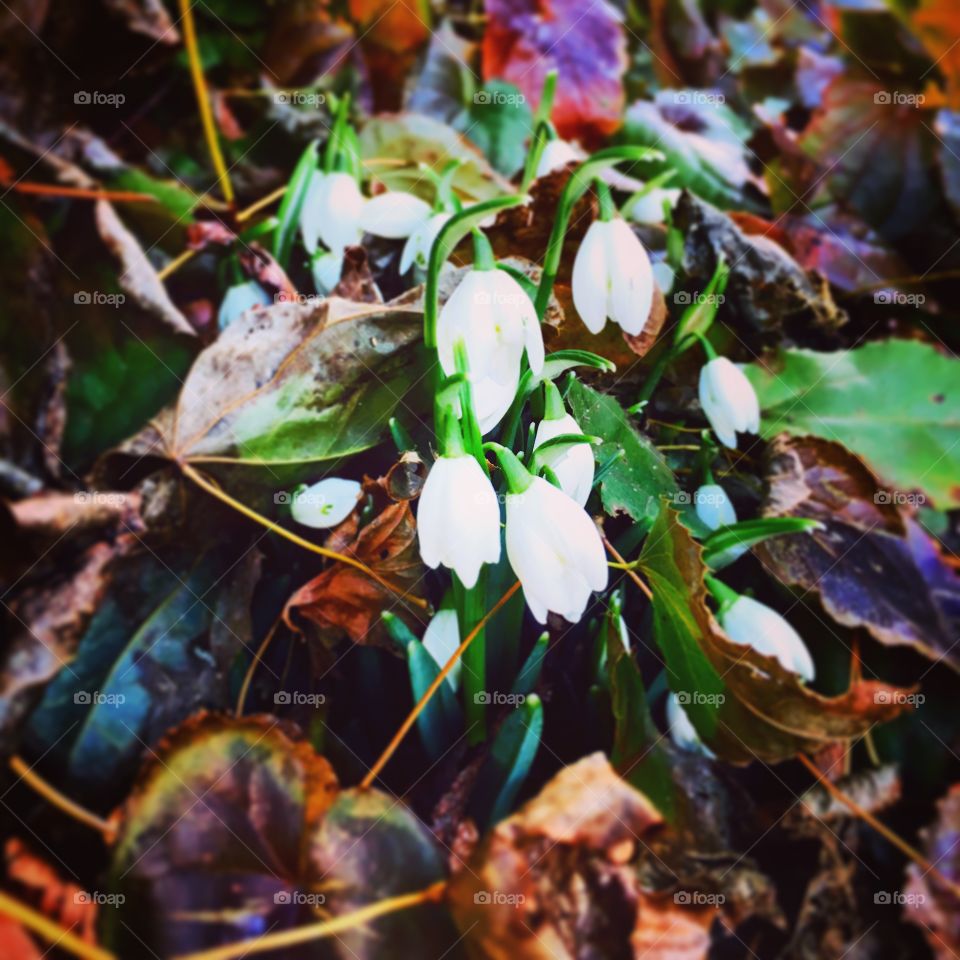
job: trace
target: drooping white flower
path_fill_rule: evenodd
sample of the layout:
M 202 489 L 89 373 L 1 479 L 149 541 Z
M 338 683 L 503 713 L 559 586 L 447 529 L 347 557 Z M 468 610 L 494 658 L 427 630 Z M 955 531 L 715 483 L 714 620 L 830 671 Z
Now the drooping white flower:
M 400 275 L 404 274 L 415 264 L 422 269 L 427 269 L 430 252 L 434 241 L 442 228 L 449 220 L 452 214 L 448 213 L 436 213 L 423 222 L 410 234 L 402 252 L 399 268 Z
M 431 206 L 418 197 L 405 191 L 390 191 L 378 195 L 366 201 L 359 221 L 362 229 L 368 233 L 390 239 L 400 239 L 409 237 L 430 218 Z
M 218 326 L 220 330 L 224 329 L 244 312 L 254 306 L 262 306 L 271 303 L 271 299 L 265 290 L 253 279 L 242 283 L 234 285 L 227 290 L 218 312 Z
M 336 526 L 344 520 L 355 507 L 361 495 L 362 489 L 361 484 L 355 481 L 331 476 L 308 487 L 302 487 L 293 493 L 291 505 L 291 514 L 294 520 L 303 525 L 321 529 Z
M 721 356 L 709 360 L 701 369 L 699 381 L 699 397 L 702 408 L 718 439 L 729 448 L 737 448 L 737 432 L 759 433 L 760 417 L 759 403 L 755 390 L 743 371 L 727 358 Z
M 595 459 L 591 444 L 582 443 L 563 448 L 549 448 L 538 455 L 538 462 L 547 465 L 555 474 L 563 491 L 581 506 L 585 505 L 592 488 L 595 469 Z M 548 381 L 545 414 L 537 429 L 534 442 L 535 450 L 551 439 L 566 434 L 582 435 L 583 431 L 574 418 L 565 411 L 559 392 L 553 383 Z
M 506 272 L 498 269 L 483 270 L 470 269 L 440 311 L 437 324 L 437 346 L 441 366 L 448 376 L 456 374 L 455 345 L 460 340 L 464 341 L 471 376 L 478 382 L 488 377 L 503 386 L 516 382 L 521 358 L 525 349 L 531 369 L 537 374 L 543 369 L 544 347 L 541 329 L 533 303 L 518 282 Z
M 478 380 L 471 375 L 473 401 L 481 436 L 485 436 L 496 428 L 511 407 L 519 386 L 519 367 L 516 376 L 506 383 L 500 383 L 488 376 Z
M 709 757 L 715 756 L 702 742 L 697 731 L 675 693 L 670 693 L 666 703 L 666 716 L 669 734 L 674 744 L 682 749 L 697 752 Z
M 657 225 L 664 222 L 664 203 L 668 201 L 670 208 L 674 207 L 679 199 L 681 191 L 677 189 L 654 188 L 636 200 L 630 207 L 626 214 L 636 223 Z
M 441 669 L 460 645 L 461 641 L 457 613 L 452 609 L 442 609 L 437 612 L 428 625 L 422 639 L 423 646 Z M 447 675 L 446 680 L 453 690 L 457 690 L 462 664 L 458 659 Z
M 723 487 L 717 484 L 711 483 L 701 485 L 694 494 L 694 505 L 698 518 L 711 530 L 715 530 L 723 526 L 727 526 L 737 522 L 735 509 Z
M 650 259 L 643 245 L 626 222 L 618 217 L 608 221 L 596 220 L 590 226 L 576 255 L 572 277 L 573 300 L 577 310 L 588 329 L 595 334 L 602 330 L 608 317 L 629 334 L 635 336 L 641 333 L 649 316 L 654 296 L 654 279 Z
M 572 622 L 577 622 L 582 617 L 592 592 L 605 589 L 608 581 L 608 570 L 602 540 L 593 521 L 583 508 L 563 492 L 542 478 L 531 477 L 525 491 L 506 494 L 506 550 L 512 568 L 522 584 L 525 600 L 535 618 L 545 624 L 549 610 Z
M 420 497 L 417 520 L 420 550 L 423 561 L 432 569 L 441 564 L 454 570 L 465 587 L 472 588 L 476 584 L 482 563 L 496 563 L 500 556 L 500 513 L 496 492 L 480 465 L 471 455 L 461 455 L 439 457 L 430 470 Z
M 363 230 L 360 224 L 366 202 L 355 179 L 349 174 L 342 172 L 325 173 L 318 170 L 313 176 L 301 213 L 300 226 L 304 245 L 311 254 L 317 252 L 319 242 L 334 253 L 341 254 L 346 246 L 358 244 L 362 238 Z
M 811 656 L 801 637 L 787 621 L 775 610 L 747 596 L 740 596 L 718 614 L 723 629 L 734 642 L 751 646 L 759 652 L 776 658 L 784 668 L 797 674 L 806 681 L 813 681 L 815 674 L 815 667 Z
M 343 267 L 344 255 L 342 251 L 338 253 L 330 252 L 320 252 L 312 258 L 311 269 L 315 286 L 318 292 L 325 295 L 331 292 L 339 283 Z
M 571 162 L 581 159 L 581 154 L 568 142 L 558 138 L 554 138 L 545 144 L 536 169 L 535 177 L 539 178 L 564 167 Z

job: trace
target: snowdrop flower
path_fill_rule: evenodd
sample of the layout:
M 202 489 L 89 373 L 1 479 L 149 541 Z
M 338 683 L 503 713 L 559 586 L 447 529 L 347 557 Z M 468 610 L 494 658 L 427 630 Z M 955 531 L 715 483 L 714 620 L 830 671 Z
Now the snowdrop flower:
M 685 750 L 697 752 L 711 758 L 715 756 L 702 742 L 684 707 L 680 702 L 676 694 L 670 692 L 666 704 L 666 716 L 669 735 L 676 746 Z
M 226 293 L 218 311 L 218 326 L 221 331 L 247 310 L 255 306 L 263 306 L 272 303 L 271 299 L 264 289 L 253 279 L 242 283 L 231 286 Z
M 752 385 L 742 370 L 725 357 L 714 357 L 707 362 L 701 370 L 699 382 L 699 399 L 704 412 L 717 438 L 728 448 L 737 448 L 737 432 L 758 433 L 760 421 L 759 401 Z
M 588 329 L 595 335 L 602 330 L 608 317 L 630 335 L 640 335 L 647 321 L 653 303 L 654 283 L 651 262 L 643 245 L 623 219 L 616 217 L 609 220 L 596 220 L 591 224 L 575 258 L 572 277 L 574 305 Z
M 560 488 L 581 507 L 585 505 L 592 489 L 595 469 L 595 459 L 591 444 L 585 442 L 568 447 L 548 449 L 537 456 L 538 463 L 547 465 L 553 471 L 560 483 Z M 582 434 L 582 430 L 574 418 L 566 412 L 558 388 L 550 381 L 545 381 L 546 405 L 545 414 L 537 429 L 534 442 L 535 450 L 551 439 L 566 434 Z
M 440 231 L 453 214 L 447 213 L 436 213 L 420 224 L 409 236 L 402 252 L 399 269 L 401 275 L 405 274 L 414 264 L 422 269 L 427 269 L 430 252 L 433 244 Z
M 319 242 L 334 253 L 342 254 L 345 247 L 359 243 L 362 238 L 363 230 L 360 223 L 366 202 L 355 179 L 349 173 L 339 172 L 326 173 L 318 170 L 313 176 L 303 207 L 300 224 L 304 245 L 311 254 L 317 252 Z
M 735 508 L 722 486 L 714 483 L 708 483 L 700 486 L 694 494 L 694 503 L 697 516 L 710 530 L 715 530 L 723 526 L 727 526 L 737 522 Z
M 478 380 L 471 375 L 471 379 L 474 407 L 481 435 L 485 436 L 495 429 L 511 407 L 519 386 L 519 367 L 514 377 L 508 383 L 500 383 L 489 376 Z
M 535 374 L 541 372 L 544 361 L 544 347 L 541 329 L 533 303 L 518 282 L 506 272 L 498 269 L 474 269 L 467 273 L 441 310 L 437 324 L 437 346 L 441 366 L 448 377 L 456 373 L 455 346 L 461 339 L 465 344 L 471 377 L 478 381 L 489 378 L 504 387 L 516 382 L 521 358 L 525 349 L 530 366 Z
M 359 482 L 331 476 L 308 487 L 303 486 L 294 492 L 291 504 L 291 515 L 296 522 L 310 527 L 323 529 L 335 526 L 342 522 L 354 509 L 361 495 L 362 489 Z
M 784 668 L 797 674 L 805 681 L 813 681 L 815 674 L 815 667 L 811 656 L 801 637 L 781 615 L 771 608 L 747 596 L 738 596 L 733 601 L 722 605 L 718 616 L 723 629 L 734 642 L 750 646 L 762 654 L 776 658 Z
M 311 269 L 316 289 L 321 294 L 328 294 L 336 287 L 340 280 L 343 266 L 344 255 L 342 251 L 338 253 L 330 252 L 320 252 L 313 257 Z
M 498 444 L 487 444 L 486 448 L 496 450 L 507 481 L 505 542 L 507 554 L 512 569 L 521 582 L 526 602 L 535 618 L 541 623 L 546 622 L 548 612 L 553 612 L 572 622 L 580 621 L 593 591 L 604 590 L 608 581 L 608 571 L 602 539 L 593 521 L 583 508 L 562 491 L 542 478 L 531 476 L 511 451 Z
M 546 142 L 542 151 L 535 174 L 535 178 L 539 178 L 564 167 L 570 163 L 581 159 L 580 153 L 569 143 L 559 138 L 555 138 Z
M 668 202 L 670 207 L 674 207 L 679 199 L 681 191 L 677 189 L 654 188 L 639 198 L 629 207 L 628 215 L 635 223 L 656 225 L 664 222 L 664 201 Z
M 390 239 L 400 239 L 410 237 L 430 216 L 431 206 L 415 195 L 402 191 L 393 191 L 380 194 L 366 201 L 359 222 L 362 229 L 368 233 Z
M 451 456 L 440 456 L 431 468 L 421 494 L 418 511 L 418 534 L 421 557 L 428 567 L 435 568 L 441 564 L 454 570 L 464 586 L 469 589 L 476 585 L 482 563 L 496 563 L 500 557 L 500 514 L 497 496 L 489 478 L 474 457 L 459 452 Z
M 460 645 L 461 641 L 457 613 L 452 609 L 441 609 L 432 618 L 422 638 L 423 646 L 435 661 L 439 667 L 443 667 Z M 454 691 L 457 689 L 462 665 L 458 660 L 447 675 L 446 680 Z

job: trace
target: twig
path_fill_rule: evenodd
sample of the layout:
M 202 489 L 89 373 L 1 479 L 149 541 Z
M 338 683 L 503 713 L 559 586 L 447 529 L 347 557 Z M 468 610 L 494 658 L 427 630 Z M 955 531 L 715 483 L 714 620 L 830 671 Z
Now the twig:
M 408 909 L 423 904 L 440 901 L 446 888 L 446 881 L 438 881 L 425 889 L 381 900 L 340 916 L 301 927 L 263 935 L 223 946 L 179 956 L 173 960 L 231 960 L 238 957 L 266 952 L 331 936 L 363 925 L 382 916 Z
M 7 893 L 0 892 L 0 912 L 14 919 L 56 947 L 86 960 L 116 960 L 114 954 L 102 948 L 83 940 L 69 930 L 65 929 L 49 918 L 22 903 Z
M 391 583 L 361 561 L 349 556 L 316 544 L 290 531 L 237 500 L 206 479 L 187 463 L 183 462 L 179 465 L 183 473 L 206 492 L 232 507 L 246 517 L 255 521 L 274 533 L 314 553 L 340 562 L 359 570 L 385 588 L 406 602 L 424 609 L 428 608 L 427 601 L 406 592 Z
M 210 156 L 220 184 L 224 199 L 232 206 L 235 198 L 225 162 L 222 154 L 211 108 L 208 92 L 200 58 L 192 7 L 190 0 L 180 0 L 183 34 L 203 128 Z
M 150 194 L 141 193 L 132 191 L 114 191 L 97 188 L 82 188 L 27 182 L 18 182 L 10 185 L 11 190 L 25 194 L 76 199 L 105 200 L 120 202 L 157 202 L 157 198 Z
M 653 601 L 653 593 L 646 583 L 641 579 L 633 568 L 620 554 L 604 536 L 603 541 L 604 545 L 608 551 L 620 565 L 618 569 L 623 569 L 650 601 Z
M 36 773 L 19 756 L 13 755 L 9 761 L 11 769 L 36 792 L 57 808 L 79 822 L 100 832 L 108 843 L 115 838 L 115 828 L 111 823 L 91 812 L 63 794 Z
M 406 719 L 379 758 L 370 769 L 360 784 L 361 789 L 369 788 L 392 756 L 442 683 L 466 650 L 494 615 L 505 605 L 521 586 L 519 579 L 509 588 L 468 634 L 460 645 L 444 665 Z
M 830 781 L 820 769 L 806 755 L 799 753 L 797 758 L 816 778 L 831 795 L 846 806 L 857 816 L 879 833 L 908 858 L 927 872 L 933 874 L 960 901 L 960 886 L 949 879 L 919 851 L 902 838 Z
M 273 639 L 282 619 L 282 614 L 277 618 L 257 650 L 247 670 L 239 693 L 234 715 L 239 718 L 243 716 L 246 698 L 255 670 L 267 648 Z

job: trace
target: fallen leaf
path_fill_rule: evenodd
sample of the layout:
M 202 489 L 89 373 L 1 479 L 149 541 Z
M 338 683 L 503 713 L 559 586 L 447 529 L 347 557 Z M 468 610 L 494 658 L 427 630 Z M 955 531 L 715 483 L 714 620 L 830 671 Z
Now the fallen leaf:
M 103 0 L 104 5 L 123 18 L 132 31 L 148 37 L 156 42 L 174 46 L 180 41 L 180 34 L 160 0 Z
M 866 462 L 882 481 L 891 485 L 883 492 L 890 499 L 921 506 L 928 500 L 940 508 L 960 504 L 960 447 L 956 443 L 956 431 L 960 416 L 960 392 L 957 388 L 960 361 L 922 341 L 892 339 L 871 342 L 855 349 L 826 352 L 785 348 L 762 362 L 747 365 L 745 371 L 757 391 L 762 414 L 761 433 L 767 440 L 784 431 L 795 436 L 813 435 L 841 444 Z
M 960 13 L 952 0 L 923 0 L 908 14 L 916 36 L 920 40 L 934 64 L 936 69 L 944 78 L 948 103 L 952 109 L 960 109 L 960 52 L 957 48 L 957 38 L 960 33 Z
M 121 264 L 122 272 L 119 278 L 119 285 L 141 308 L 160 319 L 176 332 L 195 337 L 196 332 L 170 298 L 163 283 L 136 238 L 125 226 L 111 203 L 105 200 L 98 200 L 96 204 L 96 222 L 101 238 Z
M 946 888 L 937 875 L 911 862 L 907 869 L 907 883 L 904 892 L 904 914 L 906 919 L 920 927 L 936 960 L 953 960 L 960 952 L 960 914 L 955 891 Z M 954 784 L 938 802 L 936 820 L 921 832 L 922 851 L 929 861 L 935 864 L 938 872 L 955 885 L 960 881 L 960 835 L 957 828 L 960 823 L 960 784 Z
M 780 436 L 773 440 L 768 454 L 766 475 L 767 491 L 761 512 L 764 517 L 797 516 L 820 520 L 825 529 L 773 538 L 756 547 L 756 553 L 779 581 L 817 593 L 828 615 L 846 627 L 865 627 L 880 643 L 909 646 L 934 660 L 943 660 L 960 670 L 960 656 L 954 650 L 960 622 L 960 579 L 941 556 L 938 546 L 919 524 L 904 500 L 884 489 L 861 461 L 839 444 L 815 438 Z
M 590 142 L 609 135 L 620 126 L 624 102 L 623 76 L 627 66 L 626 44 L 621 13 L 606 0 L 597 0 L 587 8 L 573 0 L 522 0 L 516 3 L 505 0 L 488 0 L 485 8 L 487 19 L 482 48 L 484 80 L 501 79 L 517 85 L 533 109 L 537 108 L 546 72 L 556 68 L 559 78 L 552 119 L 562 137 Z
M 759 654 L 753 647 L 732 642 L 723 632 L 706 603 L 702 549 L 666 502 L 644 545 L 638 562 L 653 591 L 653 634 L 665 660 L 670 689 L 689 698 L 686 711 L 702 739 L 722 758 L 736 764 L 759 758 L 772 763 L 788 759 L 800 752 L 813 752 L 831 741 L 849 741 L 861 736 L 875 724 L 889 720 L 910 707 L 909 692 L 875 681 L 856 680 L 842 695 L 828 698 L 810 689 L 775 658 Z
M 344 631 L 354 643 L 373 643 L 382 637 L 381 612 L 397 602 L 397 596 L 359 570 L 338 562 L 298 589 L 287 601 L 283 616 L 289 627 L 300 632 L 295 615 L 304 617 L 320 627 L 323 635 L 333 633 L 337 641 Z M 325 546 L 359 560 L 400 591 L 410 593 L 418 587 L 425 571 L 420 559 L 416 538 L 416 525 L 409 501 L 386 504 L 373 519 L 361 527 L 358 510 L 331 533 Z

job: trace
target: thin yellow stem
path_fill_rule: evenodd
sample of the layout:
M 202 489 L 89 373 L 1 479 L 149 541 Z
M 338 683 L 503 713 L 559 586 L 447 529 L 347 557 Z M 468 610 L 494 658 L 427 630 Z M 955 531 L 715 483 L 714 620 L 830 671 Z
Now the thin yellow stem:
M 232 205 L 235 199 L 233 190 L 220 146 L 200 57 L 192 9 L 191 0 L 180 0 L 184 40 L 204 132 L 210 156 L 220 184 L 224 199 Z
M 505 605 L 521 586 L 519 579 L 509 588 L 468 634 L 463 641 L 446 662 L 392 739 L 377 761 L 370 769 L 360 784 L 360 789 L 368 789 L 390 759 L 431 699 L 465 651 L 497 612 Z
M 446 887 L 446 881 L 439 881 L 422 890 L 385 899 L 337 917 L 289 930 L 265 934 L 255 938 L 175 957 L 174 960 L 226 960 L 275 950 L 335 935 L 363 925 L 382 916 L 408 909 L 427 903 L 440 902 Z
M 252 217 L 262 209 L 283 197 L 287 189 L 286 185 L 275 190 L 238 213 L 235 218 L 239 222 L 244 222 Z
M 174 272 L 190 260 L 196 255 L 196 251 L 191 249 L 187 249 L 180 254 L 157 272 L 158 278 L 162 281 L 168 278 Z
M 116 960 L 115 955 L 108 951 L 84 940 L 45 916 L 6 893 L 0 892 L 0 912 L 14 919 L 59 949 L 70 953 L 85 960 Z
M 829 780 L 821 770 L 805 754 L 797 754 L 797 759 L 807 768 L 829 793 L 875 830 L 909 859 L 926 871 L 934 875 L 960 901 L 960 887 L 942 873 L 918 850 L 903 839 Z
M 246 672 L 239 694 L 235 710 L 235 714 L 238 718 L 243 716 L 246 698 L 255 670 L 267 648 L 273 639 L 282 619 L 282 614 L 276 620 L 257 650 Z
M 206 479 L 187 463 L 183 462 L 180 465 L 184 474 L 205 491 L 233 508 L 243 515 L 282 537 L 313 553 L 338 561 L 359 570 L 385 588 L 406 602 L 424 609 L 428 609 L 427 601 L 406 592 L 389 582 L 368 566 L 352 557 L 316 544 L 290 531 L 237 500 Z
M 108 843 L 115 837 L 115 829 L 112 824 L 83 807 L 63 794 L 36 773 L 19 756 L 15 755 L 9 761 L 11 769 L 36 792 L 61 811 L 79 822 L 100 832 Z
M 617 562 L 617 566 L 615 568 L 624 570 L 642 592 L 646 595 L 649 600 L 653 601 L 653 594 L 650 588 L 638 575 L 632 565 L 626 561 L 604 536 L 603 541 L 604 545 L 610 554 L 614 557 Z M 613 563 L 609 566 L 615 566 Z

